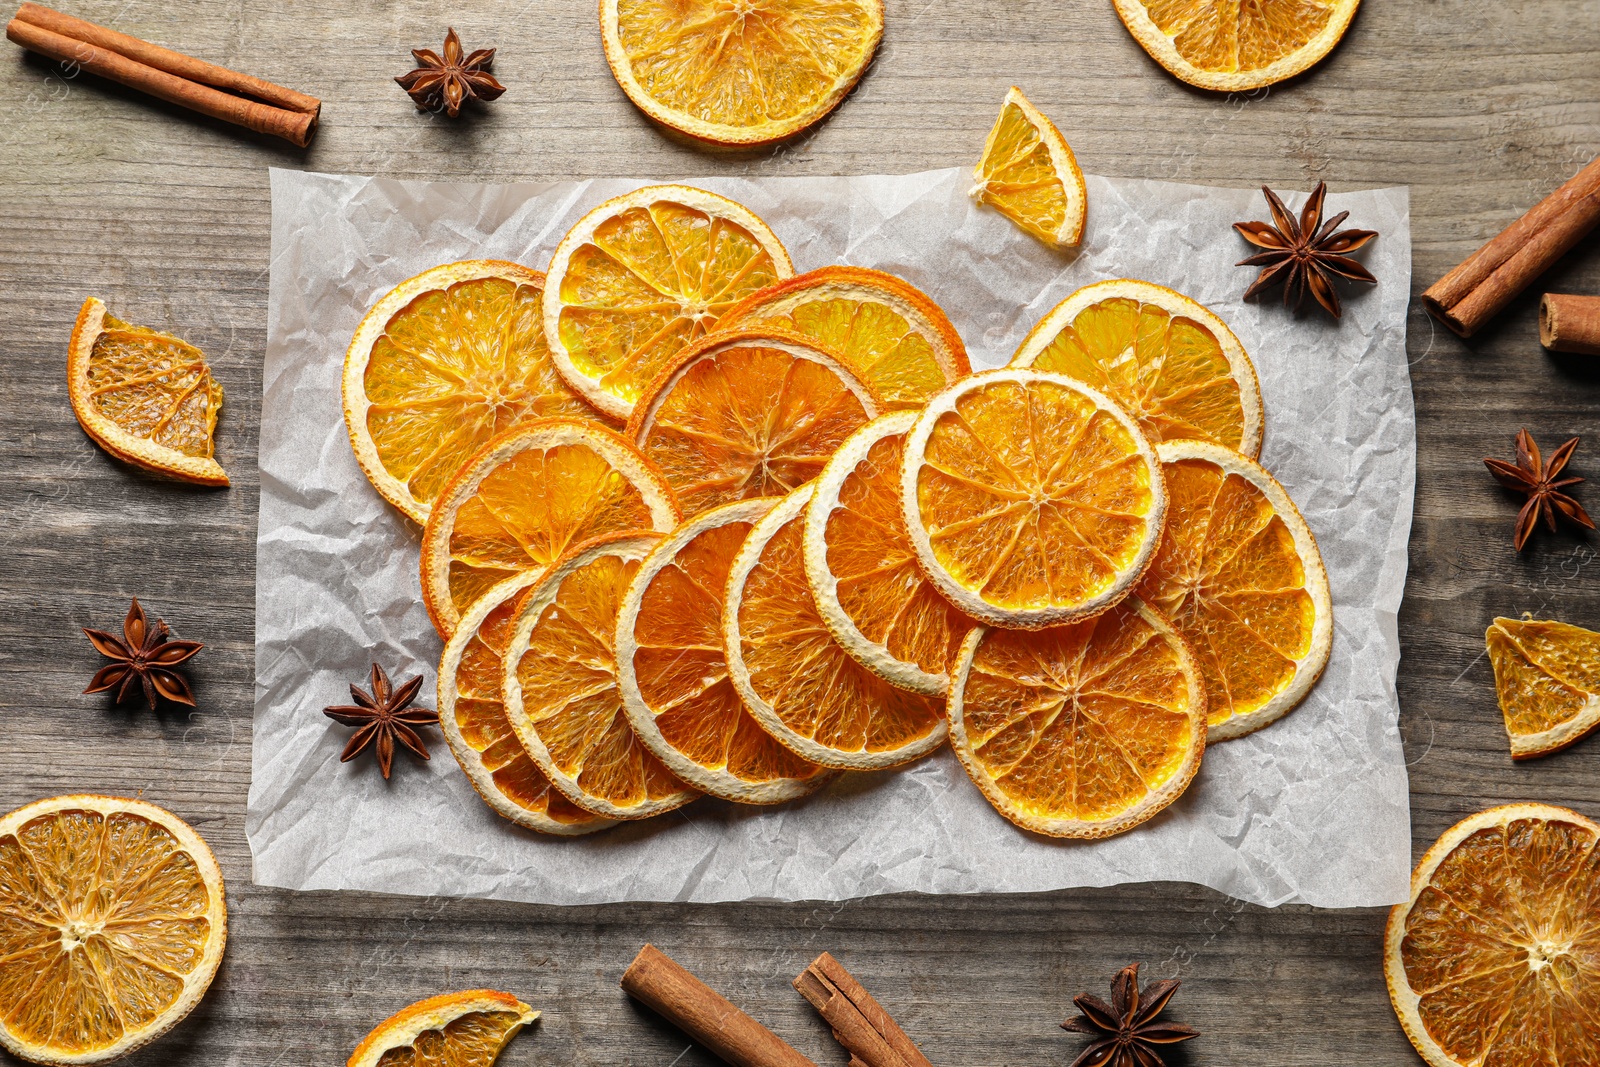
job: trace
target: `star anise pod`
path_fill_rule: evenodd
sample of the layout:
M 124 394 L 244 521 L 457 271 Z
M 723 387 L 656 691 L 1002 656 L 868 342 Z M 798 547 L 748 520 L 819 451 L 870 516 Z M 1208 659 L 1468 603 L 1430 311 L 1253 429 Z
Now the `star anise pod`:
M 423 679 L 420 675 L 393 689 L 387 675 L 376 662 L 372 667 L 370 696 L 352 684 L 350 690 L 356 706 L 332 706 L 324 709 L 326 715 L 346 725 L 358 727 L 341 754 L 341 762 L 349 762 L 369 747 L 374 747 L 383 777 L 389 779 L 397 740 L 423 760 L 431 759 L 426 744 L 413 727 L 439 724 L 438 711 L 421 707 L 408 707 L 419 692 Z
M 1558 478 L 1581 440 L 1575 436 L 1561 445 L 1544 462 L 1536 442 L 1524 427 L 1516 436 L 1516 465 L 1494 458 L 1486 457 L 1483 462 L 1503 486 L 1528 496 L 1516 519 L 1514 546 L 1517 551 L 1523 550 L 1542 514 L 1549 531 L 1557 530 L 1557 514 L 1589 530 L 1596 526 L 1580 504 L 1562 490 L 1585 480 L 1579 477 Z
M 1121 970 L 1112 982 L 1112 1002 L 1108 1004 L 1093 995 L 1081 994 L 1073 999 L 1082 1014 L 1061 1024 L 1063 1029 L 1096 1036 L 1097 1040 L 1085 1047 L 1070 1067 L 1164 1067 L 1158 1048 L 1198 1037 L 1199 1031 L 1182 1024 L 1160 1023 L 1156 1020 L 1180 985 L 1177 979 L 1161 980 L 1147 985 L 1141 994 L 1137 976 L 1140 964 L 1134 963 Z
M 456 31 L 449 27 L 441 55 L 429 49 L 413 49 L 412 53 L 419 67 L 395 79 L 415 101 L 419 110 L 439 110 L 442 106 L 449 117 L 455 118 L 467 98 L 490 102 L 503 94 L 506 88 L 488 73 L 496 49 L 481 49 L 465 55 Z
M 186 679 L 173 669 L 205 647 L 199 641 L 171 640 L 169 626 L 161 619 L 151 628 L 139 602 L 134 598 L 124 621 L 122 640 L 103 630 L 82 629 L 99 653 L 114 661 L 98 670 L 83 693 L 97 693 L 117 689 L 115 701 L 120 704 L 131 692 L 136 682 L 141 684 L 151 710 L 156 710 L 158 696 L 177 703 L 194 706 L 195 701 Z
M 1343 314 L 1334 281 L 1335 276 L 1374 283 L 1378 280 L 1361 264 L 1345 254 L 1360 248 L 1378 235 L 1376 231 L 1351 229 L 1334 232 L 1349 215 L 1347 210 L 1322 223 L 1326 184 L 1320 181 L 1302 210 L 1298 221 L 1271 188 L 1263 186 L 1276 226 L 1258 221 L 1233 223 L 1235 230 L 1250 243 L 1266 250 L 1236 263 L 1264 268 L 1244 295 L 1247 300 L 1282 281 L 1286 306 L 1293 297 L 1297 312 L 1308 291 L 1324 309 L 1337 319 Z

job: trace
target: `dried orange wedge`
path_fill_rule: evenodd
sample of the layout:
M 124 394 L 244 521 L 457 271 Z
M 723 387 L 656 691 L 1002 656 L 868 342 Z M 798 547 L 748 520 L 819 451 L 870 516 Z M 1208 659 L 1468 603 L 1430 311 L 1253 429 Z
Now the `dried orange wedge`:
M 1254 366 L 1231 330 L 1208 308 L 1168 288 L 1132 279 L 1116 279 L 1085 286 L 1064 299 L 1036 325 L 1021 344 L 1008 365 L 1061 374 L 1080 380 L 1115 400 L 1136 417 L 1153 442 L 1184 439 L 1209 441 L 1256 458 L 1261 446 L 1264 421 L 1259 385 Z
M 618 679 L 630 724 L 641 741 L 682 780 L 711 795 L 736 802 L 757 804 L 780 803 L 812 793 L 834 775 L 795 755 L 765 732 L 745 708 L 730 678 L 722 643 L 721 616 L 729 567 L 752 527 L 777 501 L 766 497 L 727 503 L 688 520 L 660 542 L 644 560 L 624 599 L 617 626 Z
M 918 562 L 937 589 L 969 615 L 994 625 L 1029 628 L 1074 621 L 1104 610 L 1131 591 L 1152 558 L 1164 524 L 1166 499 L 1157 453 L 1131 417 L 1106 397 L 1068 377 L 1009 369 L 973 375 L 930 400 L 906 437 L 900 501 Z
M 434 505 L 423 533 L 420 569 L 423 599 L 436 628 L 446 639 L 454 632 L 462 612 L 494 586 L 527 571 L 541 572 L 570 548 L 600 535 L 627 530 L 671 530 L 679 519 L 676 500 L 658 470 L 621 437 L 593 423 L 551 418 L 525 423 L 490 441 L 455 474 Z
M 718 329 L 773 328 L 808 336 L 837 357 L 880 396 L 886 408 L 919 407 L 935 392 L 972 372 L 968 356 L 958 333 L 940 307 L 919 289 L 885 272 L 848 266 L 833 266 L 811 271 L 763 289 L 740 302 L 719 320 Z
M 954 673 L 948 707 L 951 746 L 976 785 L 1003 816 L 1025 829 L 1056 837 L 1099 838 L 1121 833 L 1151 818 L 1181 795 L 1197 771 L 1206 742 L 1204 679 L 1186 642 L 1166 618 L 1134 597 L 1087 621 L 1030 631 L 975 628 L 964 641 Z
M 699 794 L 679 780 L 639 741 L 628 722 L 617 680 L 615 633 L 622 600 L 643 559 L 660 540 L 659 534 L 634 532 L 607 536 L 575 549 L 518 599 L 505 658 L 502 684 L 505 714 L 518 739 L 552 784 L 578 807 L 612 819 L 640 819 L 681 807 Z
M 836 357 L 808 339 L 772 330 L 756 329 L 714 334 L 683 353 L 652 385 L 629 421 L 626 432 L 672 486 L 686 516 L 738 499 L 784 494 L 816 476 L 845 438 L 879 412 L 879 398 Z
M 1226 0 L 1112 0 L 1122 21 L 1146 52 L 1176 77 L 1196 87 L 1226 92 L 1246 91 L 1268 86 L 1302 72 L 1325 57 L 1343 36 L 1358 7 L 1359 0 L 1262 0 L 1248 5 Z
M 818 477 L 804 523 L 803 550 L 806 577 L 820 613 L 834 639 L 861 664 L 895 686 L 942 698 L 948 690 L 949 668 L 972 622 L 941 595 L 923 573 L 906 530 L 901 505 L 901 456 L 905 436 L 917 419 L 916 411 L 896 411 L 873 420 L 846 440 Z
M 166 1033 L 192 1011 L 213 981 L 225 947 L 227 918 L 222 877 L 213 854 L 197 833 L 176 815 L 141 800 L 75 794 L 38 801 L 0 817 L 0 1047 L 26 1061 L 42 1064 L 100 1064 L 122 1058 Z
M 868 770 L 892 766 L 921 757 L 944 743 L 947 730 L 939 700 L 891 685 L 859 664 L 835 642 L 817 607 L 803 572 L 802 537 L 805 510 L 814 489 L 808 484 L 789 494 L 752 528 L 730 569 L 723 616 L 723 639 L 730 675 L 745 705 L 764 729 L 804 759 L 826 766 L 849 770 Z
M 623 91 L 649 118 L 681 134 L 718 146 L 751 147 L 785 139 L 816 123 L 841 102 L 864 72 L 882 37 L 884 14 L 881 0 L 606 0 L 600 2 L 600 21 L 606 58 Z
M 492 437 L 518 423 L 541 417 L 597 418 L 599 414 L 558 376 L 545 340 L 542 321 L 543 274 L 511 262 L 472 259 L 432 268 L 396 286 L 374 304 L 356 330 L 345 357 L 343 388 L 344 415 L 357 461 L 378 492 L 414 521 L 425 523 L 433 501 L 456 470 Z
M 975 184 L 969 194 L 977 201 L 992 206 L 1026 232 L 1053 248 L 1079 245 L 1086 220 L 1087 198 L 1085 179 L 1068 144 L 1053 123 L 1033 106 L 1019 89 L 1013 86 L 1008 92 L 974 172 Z
M 67 369 L 69 398 L 76 417 L 87 435 L 114 457 L 156 474 L 200 485 L 227 486 L 229 478 L 213 457 L 213 435 L 223 399 L 222 387 L 213 380 L 202 351 L 172 335 L 125 323 L 109 315 L 101 301 L 90 296 L 83 304 L 71 335 Z
M 1495 676 L 1497 693 L 1514 760 L 1548 755 L 1578 742 L 1600 726 L 1600 633 L 1552 620 L 1534 620 L 1529 616 L 1522 619 L 1496 618 L 1486 632 L 1486 645 Z
M 1140 597 L 1166 614 L 1192 646 L 1206 681 L 1210 741 L 1240 737 L 1279 719 L 1303 700 L 1322 673 L 1330 654 L 1334 627 L 1329 581 L 1314 537 L 1284 488 L 1260 465 L 1228 449 L 1201 442 L 1181 441 L 1159 445 L 1169 501 L 1164 541 L 1137 591 Z
M 489 1067 L 517 1032 L 537 1019 L 540 1014 L 510 994 L 491 990 L 471 990 L 432 997 L 407 1007 L 383 1022 L 364 1038 L 347 1062 L 347 1067 Z
M 1385 941 L 1385 971 L 1392 1004 L 1412 1044 L 1431 1067 L 1579 1067 L 1600 1062 L 1600 846 L 1600 825 L 1568 809 L 1526 802 L 1493 808 L 1469 817 L 1447 831 L 1424 856 L 1412 875 L 1410 899 L 1391 909 Z
M 627 419 L 640 395 L 677 353 L 715 327 L 719 317 L 748 295 L 795 273 L 787 253 L 772 230 L 750 210 L 724 197 L 680 184 L 646 187 L 607 201 L 590 211 L 564 236 L 551 258 L 543 306 L 544 329 L 558 370 L 568 383 L 606 414 Z

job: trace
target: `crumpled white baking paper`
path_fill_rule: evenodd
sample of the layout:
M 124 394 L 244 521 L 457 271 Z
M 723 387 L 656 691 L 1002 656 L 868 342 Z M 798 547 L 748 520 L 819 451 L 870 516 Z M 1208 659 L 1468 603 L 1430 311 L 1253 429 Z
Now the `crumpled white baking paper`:
M 810 800 L 768 810 L 703 799 L 676 813 L 577 839 L 546 838 L 511 826 L 480 802 L 440 739 L 426 765 L 402 752 L 387 784 L 368 762 L 338 762 L 349 731 L 323 716 L 377 660 L 399 680 L 423 671 L 427 704 L 441 647 L 418 598 L 418 530 L 377 496 L 355 463 L 340 411 L 343 351 L 364 311 L 388 288 L 432 265 L 461 258 L 500 257 L 542 268 L 565 230 L 599 201 L 647 183 L 627 180 L 476 186 L 273 170 L 269 321 L 261 418 L 254 749 L 247 829 L 260 885 L 472 896 L 569 904 L 637 900 L 839 899 L 891 892 L 1017 892 L 1151 880 L 1189 880 L 1262 905 L 1379 906 L 1406 898 L 1410 857 L 1408 784 L 1396 718 L 1397 626 L 1414 487 L 1414 414 L 1404 344 L 1410 265 L 1408 193 L 1401 187 L 1330 196 L 1328 209 L 1382 235 L 1362 254 L 1380 284 L 1352 288 L 1341 324 L 1314 309 L 1297 318 L 1270 296 L 1258 304 L 1239 299 L 1255 271 L 1233 265 L 1250 250 L 1228 224 L 1269 216 L 1260 192 L 1090 176 L 1087 240 L 1077 253 L 1051 252 L 966 196 L 969 172 L 953 169 L 899 176 L 708 178 L 694 183 L 744 202 L 772 225 L 801 271 L 839 262 L 879 268 L 906 278 L 938 300 L 958 328 L 977 368 L 1002 365 L 1030 326 L 1078 286 L 1124 275 L 1172 286 L 1213 308 L 1236 331 L 1258 367 L 1267 417 L 1263 461 L 1289 489 L 1319 540 L 1332 582 L 1336 624 L 1332 662 L 1310 698 L 1287 718 L 1250 737 L 1213 746 L 1186 796 L 1145 825 L 1102 843 L 1053 842 L 1016 829 L 988 807 L 947 750 L 900 771 L 849 775 Z

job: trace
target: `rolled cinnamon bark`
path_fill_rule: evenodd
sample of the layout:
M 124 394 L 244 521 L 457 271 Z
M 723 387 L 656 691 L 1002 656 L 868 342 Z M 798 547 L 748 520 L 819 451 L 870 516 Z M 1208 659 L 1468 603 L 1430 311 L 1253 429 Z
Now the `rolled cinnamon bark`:
M 1540 317 L 1540 339 L 1544 347 L 1553 351 L 1600 356 L 1600 296 L 1588 296 L 1547 293 L 1541 298 Z
M 793 980 L 793 985 L 817 1010 L 830 1025 L 836 1038 L 851 1054 L 850 1067 L 932 1067 L 929 1061 L 889 1014 L 831 954 L 825 952 Z

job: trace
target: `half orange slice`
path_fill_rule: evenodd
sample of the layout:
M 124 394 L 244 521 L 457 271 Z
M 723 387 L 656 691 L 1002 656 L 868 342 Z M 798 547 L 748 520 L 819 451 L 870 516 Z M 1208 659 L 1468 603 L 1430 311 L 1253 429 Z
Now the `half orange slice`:
M 347 1067 L 422 1067 L 435 1064 L 445 1067 L 489 1067 L 513 1037 L 541 1014 L 509 994 L 491 990 L 471 990 L 432 997 L 407 1007 L 380 1024 L 359 1044 L 347 1062 Z
M 1033 106 L 1019 88 L 1012 86 L 1008 92 L 974 171 L 975 184 L 969 194 L 978 202 L 992 206 L 1026 232 L 1052 247 L 1070 247 L 1080 243 L 1086 219 L 1087 199 L 1085 179 L 1068 144 L 1053 123 Z
M 1298 74 L 1324 58 L 1341 39 L 1356 12 L 1360 0 L 1264 0 L 1244 5 L 1230 0 L 1112 0 L 1124 24 L 1148 54 L 1179 79 L 1198 87 L 1225 92 L 1242 92 L 1270 85 Z
M 1486 645 L 1495 676 L 1497 693 L 1514 760 L 1548 755 L 1576 743 L 1600 727 L 1600 633 L 1552 620 L 1500 618 L 1496 618 L 1486 632 Z

